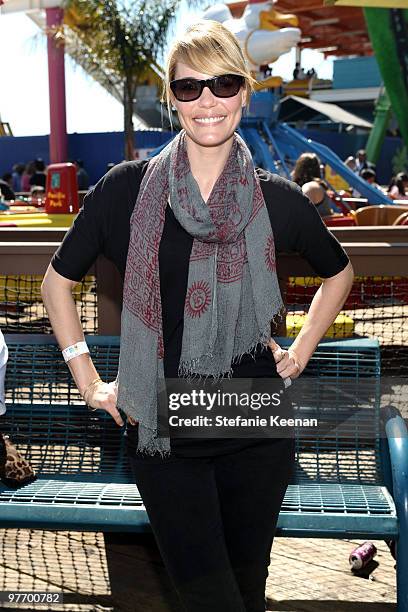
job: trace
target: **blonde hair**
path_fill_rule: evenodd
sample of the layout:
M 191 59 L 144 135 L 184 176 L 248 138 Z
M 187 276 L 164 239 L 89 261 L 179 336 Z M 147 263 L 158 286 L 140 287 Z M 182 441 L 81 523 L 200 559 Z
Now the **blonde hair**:
M 166 103 L 171 125 L 171 109 L 170 82 L 175 79 L 176 66 L 179 61 L 197 71 L 213 76 L 218 76 L 224 74 L 237 74 L 243 76 L 245 80 L 244 88 L 246 92 L 247 108 L 249 107 L 251 94 L 254 90 L 255 80 L 251 74 L 237 38 L 224 26 L 217 21 L 203 19 L 189 27 L 184 34 L 175 41 L 170 49 L 166 64 L 161 102 Z

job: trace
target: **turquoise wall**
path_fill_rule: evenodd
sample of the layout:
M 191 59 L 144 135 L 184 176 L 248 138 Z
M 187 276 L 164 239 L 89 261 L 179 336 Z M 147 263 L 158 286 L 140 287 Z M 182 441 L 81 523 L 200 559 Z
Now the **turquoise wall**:
M 381 85 L 382 79 L 375 56 L 366 56 L 347 59 L 338 59 L 333 62 L 333 89 L 339 89 L 377 87 Z

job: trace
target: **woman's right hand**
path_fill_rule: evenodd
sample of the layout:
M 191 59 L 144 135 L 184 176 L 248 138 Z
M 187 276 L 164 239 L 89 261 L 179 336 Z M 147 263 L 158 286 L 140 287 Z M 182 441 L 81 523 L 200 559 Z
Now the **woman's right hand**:
M 117 398 L 116 381 L 108 383 L 100 381 L 96 384 L 95 384 L 87 395 L 87 404 L 90 408 L 97 409 L 102 409 L 109 413 L 119 426 L 123 426 L 124 423 L 117 408 Z

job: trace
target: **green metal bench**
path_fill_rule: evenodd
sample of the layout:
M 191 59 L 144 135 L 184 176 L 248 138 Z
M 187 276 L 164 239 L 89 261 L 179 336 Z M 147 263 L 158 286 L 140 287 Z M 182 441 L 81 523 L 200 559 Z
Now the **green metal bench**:
M 1 419 L 1 431 L 8 433 L 38 473 L 38 480 L 17 490 L 0 485 L 0 526 L 91 531 L 128 531 L 141 532 L 150 530 L 148 518 L 136 486 L 132 483 L 124 445 L 123 428 L 119 428 L 110 416 L 101 411 L 91 412 L 84 406 L 54 339 L 45 335 L 10 335 L 6 337 L 10 355 L 6 378 L 7 413 Z M 397 541 L 397 584 L 398 612 L 408 612 L 408 432 L 399 412 L 391 406 L 381 411 L 377 403 L 369 417 L 374 437 L 363 436 L 356 425 L 353 438 L 344 439 L 337 434 L 296 437 L 296 470 L 285 496 L 277 527 L 277 536 L 387 539 Z M 353 380 L 380 379 L 380 353 L 377 341 L 365 339 L 321 342 L 304 373 L 316 377 L 343 377 Z M 87 341 L 99 374 L 106 381 L 116 377 L 119 352 L 119 338 L 88 336 Z M 315 385 L 311 385 L 311 395 L 303 401 L 316 401 Z M 279 339 L 280 344 L 289 345 L 290 339 Z

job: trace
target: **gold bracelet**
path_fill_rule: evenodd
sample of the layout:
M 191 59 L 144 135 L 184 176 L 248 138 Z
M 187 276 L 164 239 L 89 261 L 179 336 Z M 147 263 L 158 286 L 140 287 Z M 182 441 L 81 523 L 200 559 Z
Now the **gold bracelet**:
M 89 383 L 82 395 L 82 397 L 86 404 L 88 404 L 87 399 L 87 395 L 93 386 L 99 382 L 102 382 L 102 380 L 98 375 L 98 377 L 94 379 L 91 383 Z M 95 410 L 95 408 L 90 408 L 91 410 Z

